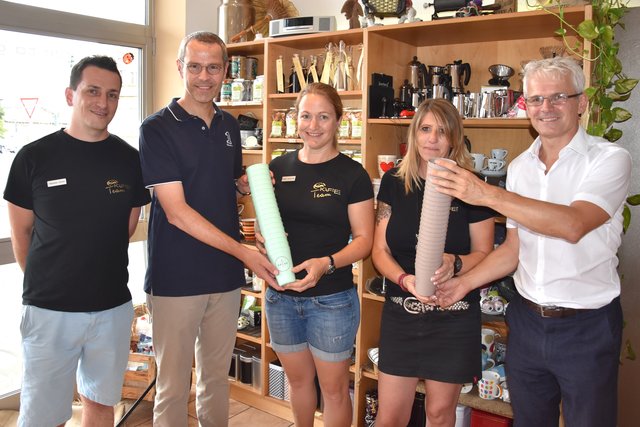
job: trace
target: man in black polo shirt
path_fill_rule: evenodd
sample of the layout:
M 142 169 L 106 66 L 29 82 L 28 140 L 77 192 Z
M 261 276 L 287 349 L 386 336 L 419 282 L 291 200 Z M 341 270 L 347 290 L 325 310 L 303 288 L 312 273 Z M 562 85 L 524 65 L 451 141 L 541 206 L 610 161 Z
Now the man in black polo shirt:
M 83 404 L 83 425 L 108 427 L 114 424 L 113 406 L 120 400 L 124 372 L 127 366 L 133 309 L 127 284 L 128 244 L 137 224 L 141 206 L 149 202 L 149 193 L 143 186 L 138 152 L 123 140 L 109 133 L 107 128 L 116 113 L 122 82 L 115 60 L 109 57 L 95 56 L 82 59 L 72 68 L 69 87 L 65 91 L 66 101 L 73 109 L 69 126 L 25 146 L 17 155 L 12 165 L 4 195 L 8 202 L 13 251 L 17 262 L 24 272 L 23 297 L 23 314 L 21 326 L 24 367 L 19 426 L 54 426 L 64 424 L 72 415 L 71 406 L 76 382 Z
M 228 425 L 228 371 L 235 338 L 240 299 L 240 287 L 245 284 L 243 264 L 270 283 L 275 284 L 276 269 L 263 255 L 240 244 L 236 197 L 249 193 L 248 179 L 242 172 L 242 158 L 238 123 L 234 117 L 218 108 L 213 102 L 220 90 L 228 64 L 226 47 L 221 39 L 213 33 L 197 32 L 184 37 L 178 53 L 177 67 L 184 84 L 184 95 L 145 120 L 141 127 L 140 144 L 144 181 L 146 186 L 154 189 L 149 227 L 149 264 L 145 284 L 153 319 L 153 334 L 158 370 L 154 411 L 154 426 L 186 427 L 190 371 L 195 350 L 197 377 L 197 413 L 200 426 L 217 426 Z

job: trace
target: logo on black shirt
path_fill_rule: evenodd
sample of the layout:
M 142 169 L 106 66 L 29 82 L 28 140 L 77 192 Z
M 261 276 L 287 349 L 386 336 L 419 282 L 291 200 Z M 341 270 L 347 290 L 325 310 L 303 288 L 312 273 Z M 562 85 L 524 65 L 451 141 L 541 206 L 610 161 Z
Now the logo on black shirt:
M 129 188 L 129 185 L 125 184 L 121 184 L 117 179 L 110 179 L 108 180 L 107 180 L 105 189 L 107 190 L 109 194 L 115 194 L 122 193 L 126 192 Z
M 312 193 L 314 199 L 320 198 L 331 197 L 334 195 L 339 196 L 342 190 L 329 187 L 323 182 L 319 182 L 313 185 Z

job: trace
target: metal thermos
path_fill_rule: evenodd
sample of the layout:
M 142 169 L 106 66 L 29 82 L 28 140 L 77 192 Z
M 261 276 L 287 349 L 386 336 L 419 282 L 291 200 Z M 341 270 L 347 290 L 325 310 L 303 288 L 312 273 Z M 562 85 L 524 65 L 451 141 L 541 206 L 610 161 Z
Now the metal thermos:
M 218 8 L 218 34 L 225 43 L 229 43 L 230 39 L 255 23 L 255 10 L 250 0 L 222 0 L 222 4 Z M 250 41 L 254 39 L 254 34 L 251 32 L 241 37 L 238 42 Z

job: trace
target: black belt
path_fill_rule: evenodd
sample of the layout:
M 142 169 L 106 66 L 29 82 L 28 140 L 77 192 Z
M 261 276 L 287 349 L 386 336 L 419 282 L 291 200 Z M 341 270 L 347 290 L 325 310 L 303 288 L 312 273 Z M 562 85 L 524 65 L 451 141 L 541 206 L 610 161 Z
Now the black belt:
M 589 309 L 580 309 L 570 308 L 552 305 L 540 305 L 533 302 L 521 296 L 521 299 L 525 306 L 526 306 L 539 315 L 544 318 L 560 318 L 569 317 L 575 315 L 580 312 L 592 311 Z

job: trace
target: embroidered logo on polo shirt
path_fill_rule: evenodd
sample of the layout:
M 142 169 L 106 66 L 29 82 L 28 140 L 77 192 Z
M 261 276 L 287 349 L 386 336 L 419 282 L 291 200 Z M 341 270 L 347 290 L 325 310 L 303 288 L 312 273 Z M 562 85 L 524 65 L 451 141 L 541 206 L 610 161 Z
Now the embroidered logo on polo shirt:
M 121 184 L 117 179 L 110 179 L 106 181 L 106 186 L 105 188 L 109 194 L 116 194 L 125 192 L 129 189 L 129 185 L 125 184 Z
M 313 185 L 312 193 L 314 199 L 320 198 L 331 197 L 334 195 L 339 196 L 342 190 L 329 187 L 323 182 L 319 182 Z
M 233 147 L 233 144 L 231 139 L 230 132 L 229 131 L 225 131 L 226 141 L 226 146 L 229 147 Z

